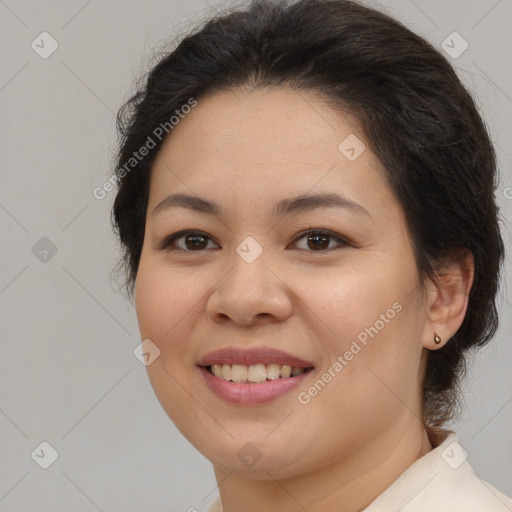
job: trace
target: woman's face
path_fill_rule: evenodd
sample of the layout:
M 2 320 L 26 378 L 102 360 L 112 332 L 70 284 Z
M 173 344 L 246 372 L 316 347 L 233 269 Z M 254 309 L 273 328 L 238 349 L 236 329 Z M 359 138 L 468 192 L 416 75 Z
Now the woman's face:
M 143 248 L 135 288 L 135 304 L 142 339 L 149 339 L 161 352 L 147 368 L 150 382 L 165 411 L 188 440 L 218 467 L 259 479 L 280 478 L 301 474 L 353 456 L 383 440 L 398 442 L 405 428 L 418 428 L 420 413 L 419 371 L 423 340 L 428 333 L 426 311 L 403 211 L 385 182 L 383 166 L 367 146 L 356 120 L 336 112 L 314 94 L 283 88 L 221 92 L 199 99 L 196 107 L 176 125 L 161 149 L 153 167 Z M 216 215 L 203 209 L 162 202 L 172 194 L 181 194 L 217 204 Z M 191 231 L 169 242 L 168 248 L 157 248 L 158 243 L 181 231 Z M 336 194 L 343 199 L 323 205 L 319 194 Z M 303 195 L 316 195 L 317 199 L 293 203 L 278 203 Z M 215 367 L 218 377 L 209 372 L 209 364 L 224 365 Z M 287 365 L 298 368 L 290 378 Z M 303 233 L 314 227 L 314 235 Z

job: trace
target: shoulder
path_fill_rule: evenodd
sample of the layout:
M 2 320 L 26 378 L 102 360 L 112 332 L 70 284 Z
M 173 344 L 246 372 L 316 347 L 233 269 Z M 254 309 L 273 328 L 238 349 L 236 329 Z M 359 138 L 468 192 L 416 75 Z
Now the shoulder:
M 465 449 L 460 445 L 454 432 L 447 432 L 446 439 L 430 452 L 416 461 L 408 468 L 380 495 L 362 512 L 425 512 L 512 512 L 512 499 L 478 476 L 468 461 L 468 455 Z M 222 512 L 220 497 L 218 495 L 205 512 Z
M 220 503 L 220 498 L 218 495 L 213 502 L 209 505 L 205 512 L 222 512 L 221 501 Z
M 420 492 L 416 500 L 411 500 L 411 507 L 405 507 L 404 512 L 414 509 L 418 512 L 422 510 L 432 510 L 433 505 L 439 512 L 445 511 L 456 512 L 512 512 L 512 500 L 489 483 L 479 477 L 466 459 L 458 468 L 442 467 L 432 477 L 431 484 L 425 487 L 424 492 Z
M 364 512 L 387 512 L 399 506 L 402 512 L 430 512 L 434 510 L 438 512 L 512 512 L 512 500 L 490 484 L 479 478 L 468 461 L 468 455 L 465 449 L 460 445 L 454 432 L 448 432 L 444 441 L 430 452 L 413 463 L 394 483 L 366 508 Z

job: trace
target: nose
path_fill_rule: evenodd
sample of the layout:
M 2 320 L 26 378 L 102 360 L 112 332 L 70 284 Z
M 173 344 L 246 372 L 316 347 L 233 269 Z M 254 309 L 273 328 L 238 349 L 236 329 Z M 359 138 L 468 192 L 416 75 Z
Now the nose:
M 267 265 L 268 261 L 263 252 L 256 260 L 250 263 L 246 261 L 235 252 L 232 266 L 214 288 L 206 304 L 206 312 L 211 321 L 219 323 L 233 322 L 245 327 L 258 323 L 282 322 L 291 316 L 293 308 L 289 289 L 283 276 L 279 276 L 279 270 Z

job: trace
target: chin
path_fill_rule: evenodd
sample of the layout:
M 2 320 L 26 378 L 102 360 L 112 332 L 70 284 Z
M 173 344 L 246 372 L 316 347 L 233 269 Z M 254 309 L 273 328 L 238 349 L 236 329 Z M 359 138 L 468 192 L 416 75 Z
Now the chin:
M 224 471 L 236 474 L 248 479 L 261 480 L 271 480 L 292 477 L 306 470 L 302 466 L 306 463 L 304 451 L 289 450 L 292 443 L 297 447 L 301 443 L 300 439 L 285 444 L 281 442 L 271 442 L 263 436 L 256 434 L 251 442 L 251 436 L 247 434 L 238 440 L 225 435 L 224 442 L 210 438 L 204 439 L 198 444 L 191 441 L 202 454 L 215 466 Z

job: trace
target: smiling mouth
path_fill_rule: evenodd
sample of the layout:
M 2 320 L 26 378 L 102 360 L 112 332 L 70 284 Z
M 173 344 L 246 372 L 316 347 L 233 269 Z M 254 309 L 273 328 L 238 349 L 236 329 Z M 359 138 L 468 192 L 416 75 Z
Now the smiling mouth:
M 207 369 L 214 376 L 224 380 L 238 383 L 249 384 L 258 383 L 270 380 L 289 379 L 313 370 L 313 367 L 293 367 L 289 365 L 272 364 L 261 364 L 252 365 L 234 364 L 215 364 L 203 367 Z

